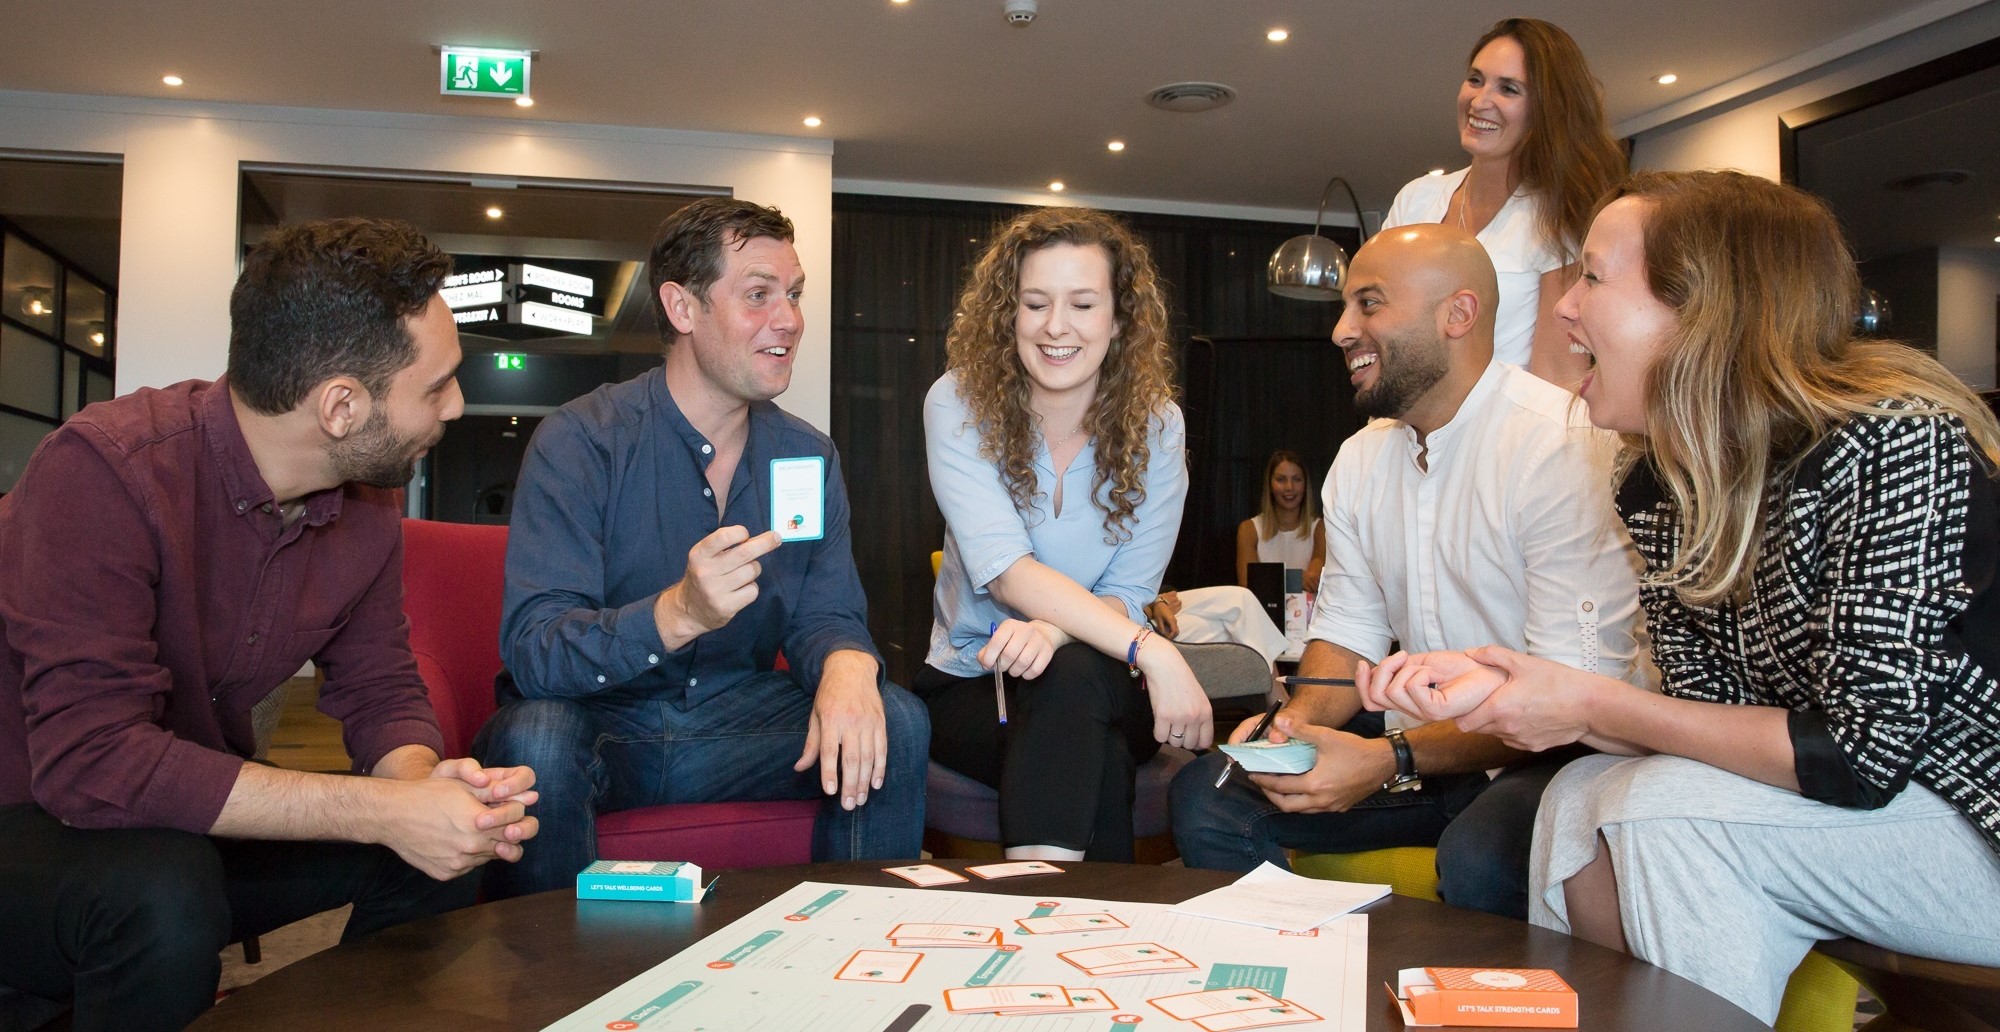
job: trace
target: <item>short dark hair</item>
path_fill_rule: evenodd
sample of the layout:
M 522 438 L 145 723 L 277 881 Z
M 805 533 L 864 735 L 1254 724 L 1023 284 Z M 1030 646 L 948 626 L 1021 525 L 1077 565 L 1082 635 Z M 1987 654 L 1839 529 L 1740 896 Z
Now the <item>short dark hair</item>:
M 406 221 L 348 216 L 279 226 L 249 252 L 230 298 L 231 330 L 227 370 L 231 389 L 257 412 L 274 415 L 293 410 L 315 386 L 334 376 L 354 376 L 373 396 L 383 396 L 393 375 L 415 360 L 416 349 L 403 320 L 422 311 L 450 272 L 452 260 Z
M 667 315 L 659 294 L 663 284 L 675 282 L 706 304 L 709 290 L 721 274 L 721 252 L 726 242 L 738 248 L 754 238 L 771 238 L 789 242 L 794 240 L 794 224 L 777 209 L 734 198 L 712 197 L 698 200 L 670 214 L 657 229 L 649 257 L 648 269 L 653 311 L 658 320 L 662 342 L 670 349 L 680 335 Z

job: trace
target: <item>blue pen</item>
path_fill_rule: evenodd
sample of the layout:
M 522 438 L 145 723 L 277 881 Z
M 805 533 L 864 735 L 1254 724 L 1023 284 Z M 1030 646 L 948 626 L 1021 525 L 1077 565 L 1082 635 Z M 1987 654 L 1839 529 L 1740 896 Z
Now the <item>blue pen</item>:
M 1003 673 L 999 665 L 999 658 L 996 654 L 993 670 L 993 677 L 996 695 L 996 702 L 999 724 L 1004 727 L 1008 722 Z M 989 636 L 997 634 L 997 621 L 990 624 L 989 629 Z

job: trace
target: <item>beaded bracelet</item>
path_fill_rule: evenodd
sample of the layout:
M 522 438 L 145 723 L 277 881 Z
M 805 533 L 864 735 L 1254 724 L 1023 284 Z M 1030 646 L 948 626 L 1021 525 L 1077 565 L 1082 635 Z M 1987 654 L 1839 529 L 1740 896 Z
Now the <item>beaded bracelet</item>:
M 1142 626 L 1129 645 L 1127 655 L 1128 672 L 1129 676 L 1136 679 L 1142 676 L 1137 664 L 1137 658 L 1139 649 L 1146 638 L 1153 633 L 1149 626 Z

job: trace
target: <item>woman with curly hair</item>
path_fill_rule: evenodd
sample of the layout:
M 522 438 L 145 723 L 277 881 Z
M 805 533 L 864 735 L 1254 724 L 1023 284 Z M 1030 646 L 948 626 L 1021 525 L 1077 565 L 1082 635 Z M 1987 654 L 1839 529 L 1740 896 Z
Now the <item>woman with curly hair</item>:
M 1165 301 L 1151 255 L 1123 224 L 1100 211 L 1054 208 L 1022 214 L 1003 230 L 978 262 L 959 300 L 948 342 L 949 369 L 926 396 L 925 423 L 930 480 L 947 524 L 927 663 L 912 686 L 931 710 L 933 759 L 999 790 L 1002 840 L 1010 858 L 1131 860 L 1135 768 L 1168 743 L 1196 750 L 1211 744 L 1213 727 L 1208 700 L 1177 649 L 1149 629 L 1141 610 L 1154 596 L 1175 542 L 1187 487 L 1183 416 L 1175 403 Z
M 1533 18 L 1509 18 L 1497 23 L 1474 43 L 1458 94 L 1456 120 L 1460 145 L 1470 159 L 1469 167 L 1448 174 L 1418 177 L 1400 191 L 1384 220 L 1384 228 L 1423 222 L 1452 224 L 1476 235 L 1496 265 L 1501 291 L 1495 331 L 1495 360 L 1521 366 L 1558 386 L 1574 386 L 1586 372 L 1587 360 L 1571 352 L 1551 308 L 1576 276 L 1579 249 L 1596 201 L 1626 173 L 1626 157 L 1608 129 L 1600 90 L 1576 42 L 1558 26 Z

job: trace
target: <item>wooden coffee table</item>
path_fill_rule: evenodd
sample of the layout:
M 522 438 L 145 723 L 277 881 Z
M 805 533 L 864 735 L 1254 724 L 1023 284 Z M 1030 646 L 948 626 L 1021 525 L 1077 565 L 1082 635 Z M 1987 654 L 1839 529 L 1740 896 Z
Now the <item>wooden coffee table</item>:
M 397 1030 L 539 1030 L 805 880 L 908 888 L 872 863 L 832 863 L 726 872 L 712 896 L 700 905 L 576 900 L 568 890 L 488 904 L 395 928 L 299 961 L 236 992 L 191 1027 L 200 1032 L 249 1030 L 393 1032 Z M 1583 1029 L 1611 1030 L 1702 1029 L 1711 1032 L 1763 1029 L 1748 1013 L 1685 980 L 1622 954 L 1524 923 L 1408 898 L 1391 897 L 1369 907 L 1367 1011 L 1370 1032 L 1400 1030 L 1403 1023 L 1381 986 L 1407 965 L 1555 968 L 1579 992 Z M 1169 903 L 1230 883 L 1237 875 L 1169 867 L 1074 862 L 1061 875 L 953 885 L 956 891 Z M 966 861 L 939 860 L 938 865 L 961 870 Z

